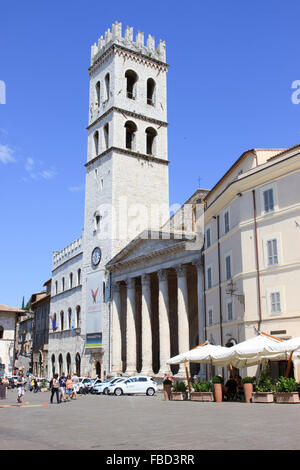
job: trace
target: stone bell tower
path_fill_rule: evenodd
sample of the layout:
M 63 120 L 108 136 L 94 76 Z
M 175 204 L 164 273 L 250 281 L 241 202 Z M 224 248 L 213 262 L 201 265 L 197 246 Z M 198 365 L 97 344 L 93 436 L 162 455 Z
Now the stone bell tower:
M 89 111 L 88 138 L 88 150 L 86 172 L 83 272 L 83 306 L 85 303 L 86 351 L 90 364 L 101 368 L 101 375 L 109 369 L 109 311 L 105 298 L 108 294 L 108 281 L 105 270 L 106 263 L 131 241 L 136 236 L 145 229 L 157 229 L 168 219 L 169 211 L 168 161 L 167 144 L 167 103 L 166 76 L 167 70 L 165 44 L 161 39 L 156 48 L 154 38 L 149 35 L 145 45 L 144 34 L 138 31 L 134 41 L 133 28 L 127 27 L 123 37 L 121 23 L 116 22 L 91 48 Z

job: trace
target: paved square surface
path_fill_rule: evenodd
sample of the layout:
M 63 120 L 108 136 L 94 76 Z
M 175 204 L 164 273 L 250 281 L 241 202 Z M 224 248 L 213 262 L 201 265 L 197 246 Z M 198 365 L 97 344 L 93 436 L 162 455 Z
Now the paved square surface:
M 300 404 L 251 404 L 230 402 L 218 403 L 176 402 L 165 402 L 161 393 L 153 397 L 141 396 L 99 396 L 95 395 L 79 396 L 78 400 L 60 404 L 49 404 L 50 393 L 34 393 L 26 392 L 24 399 L 27 404 L 17 407 L 2 408 L 3 406 L 16 404 L 16 390 L 9 390 L 7 400 L 0 400 L 0 448 L 4 450 L 23 449 L 52 450 L 56 449 L 113 450 L 183 450 L 244 449 L 248 450 L 271 449 L 300 449 Z

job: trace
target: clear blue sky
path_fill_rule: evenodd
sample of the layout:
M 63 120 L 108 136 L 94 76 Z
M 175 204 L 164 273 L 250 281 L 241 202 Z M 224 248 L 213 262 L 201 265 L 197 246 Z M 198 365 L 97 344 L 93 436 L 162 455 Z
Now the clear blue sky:
M 279 0 L 254 0 L 247 2 L 236 0 L 197 1 L 157 0 L 148 1 L 54 0 L 50 2 L 18 0 L 14 2 L 2 2 L 0 14 L 0 79 L 6 83 L 6 105 L 0 104 L 0 231 L 1 235 L 0 268 L 0 303 L 19 306 L 24 295 L 26 300 L 51 277 L 52 251 L 61 249 L 82 233 L 84 209 L 84 184 L 87 141 L 88 99 L 90 46 L 117 20 L 123 23 L 123 29 L 128 25 L 145 32 L 145 38 L 150 34 L 167 42 L 168 80 L 168 101 L 170 180 L 170 203 L 183 202 L 197 189 L 200 176 L 201 186 L 210 189 L 245 149 L 267 147 L 289 147 L 300 142 L 300 106 L 291 102 L 293 80 L 300 80 L 299 33 L 300 4 L 298 0 L 286 2 Z

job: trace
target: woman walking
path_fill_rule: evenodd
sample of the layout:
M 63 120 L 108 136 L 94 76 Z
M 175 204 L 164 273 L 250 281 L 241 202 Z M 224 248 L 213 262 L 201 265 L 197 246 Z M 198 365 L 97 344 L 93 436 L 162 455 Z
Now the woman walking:
M 55 373 L 53 378 L 51 382 L 51 396 L 50 401 L 52 405 L 53 403 L 53 397 L 55 393 L 58 405 L 60 403 L 59 394 L 59 384 L 58 375 L 59 374 Z
M 77 400 L 77 393 L 79 390 L 79 379 L 76 372 L 75 371 L 72 377 L 73 387 L 73 393 L 71 397 Z
M 64 371 L 59 379 L 60 389 L 60 401 L 66 401 L 65 395 L 66 385 L 66 378 L 64 373 Z
M 67 401 L 70 401 L 70 398 L 73 393 L 73 383 L 70 375 L 67 376 L 66 385 L 66 395 Z
M 17 380 L 18 393 L 17 402 L 20 403 L 22 402 L 22 396 L 24 395 L 25 381 L 23 373 L 21 372 Z

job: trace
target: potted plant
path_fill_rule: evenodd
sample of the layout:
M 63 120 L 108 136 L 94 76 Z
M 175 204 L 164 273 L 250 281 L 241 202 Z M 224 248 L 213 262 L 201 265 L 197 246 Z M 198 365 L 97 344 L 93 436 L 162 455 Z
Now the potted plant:
M 192 401 L 210 402 L 214 401 L 213 391 L 213 387 L 211 382 L 208 381 L 204 382 L 199 381 L 197 382 L 192 384 L 194 390 L 190 395 Z
M 298 385 L 294 378 L 288 378 L 281 376 L 278 381 L 276 385 L 276 402 L 279 403 L 300 403 L 298 389 Z
M 219 376 L 214 376 L 212 379 L 213 386 L 214 392 L 215 401 L 218 402 L 222 402 L 223 398 L 223 389 L 222 391 L 224 381 L 223 377 Z
M 168 378 L 166 378 L 165 380 L 164 378 L 163 385 L 164 397 L 166 401 L 170 400 L 171 393 L 172 387 L 173 382 Z
M 48 390 L 48 386 L 47 381 L 43 380 L 42 382 L 41 380 L 41 392 L 47 392 Z
M 256 390 L 252 395 L 252 402 L 255 402 L 270 403 L 274 401 L 274 385 L 270 377 L 269 371 L 269 367 L 266 367 L 266 368 L 261 374 L 256 385 Z
M 252 399 L 253 389 L 253 385 L 254 381 L 253 377 L 245 376 L 242 380 L 244 392 L 245 401 L 246 403 L 250 403 Z
M 185 383 L 183 382 L 176 382 L 173 386 L 173 391 L 172 389 L 171 396 L 172 400 L 178 400 L 182 401 L 183 400 L 187 400 L 187 387 Z

